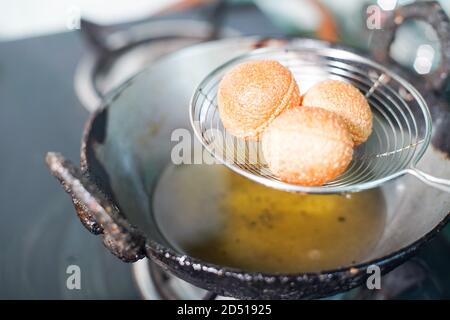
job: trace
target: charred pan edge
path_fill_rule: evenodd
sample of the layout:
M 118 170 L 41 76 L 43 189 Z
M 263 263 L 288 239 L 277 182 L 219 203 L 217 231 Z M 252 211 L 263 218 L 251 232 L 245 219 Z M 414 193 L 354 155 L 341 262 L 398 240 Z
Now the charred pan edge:
M 393 63 L 390 54 L 390 47 L 395 39 L 395 33 L 398 27 L 408 20 L 421 20 L 432 26 L 438 36 L 441 46 L 441 62 L 437 69 L 433 72 L 425 76 L 427 87 L 438 90 L 442 89 L 448 77 L 450 69 L 450 22 L 445 12 L 437 1 L 426 1 L 403 6 L 400 7 L 390 14 L 386 19 L 382 30 L 379 30 L 374 33 L 373 42 L 374 45 L 373 50 L 374 59 L 384 64 Z
M 65 190 L 71 197 L 80 219 L 83 224 L 91 233 L 103 235 L 103 243 L 111 252 L 125 262 L 133 262 L 145 257 L 144 247 L 145 243 L 145 238 L 121 216 L 117 207 L 99 190 L 97 186 L 93 183 L 76 167 L 69 161 L 64 159 L 61 154 L 49 152 L 46 157 L 46 162 L 51 172 L 60 182 Z

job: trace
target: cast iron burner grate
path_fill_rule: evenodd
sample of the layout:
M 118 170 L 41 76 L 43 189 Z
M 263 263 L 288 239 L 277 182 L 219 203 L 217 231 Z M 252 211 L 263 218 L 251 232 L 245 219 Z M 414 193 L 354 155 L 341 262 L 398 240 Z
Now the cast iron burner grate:
M 147 259 L 143 259 L 133 264 L 132 273 L 137 286 L 143 298 L 149 300 L 161 299 L 166 300 L 172 300 L 191 299 L 204 300 L 231 299 L 220 296 L 216 293 L 198 288 L 165 271 L 153 262 Z

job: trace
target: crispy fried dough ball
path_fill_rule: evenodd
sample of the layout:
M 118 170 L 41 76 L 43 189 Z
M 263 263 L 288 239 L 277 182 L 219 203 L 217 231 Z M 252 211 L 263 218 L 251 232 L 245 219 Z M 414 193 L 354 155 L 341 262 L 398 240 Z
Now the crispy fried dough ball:
M 283 181 L 306 186 L 319 186 L 334 179 L 345 171 L 352 158 L 353 150 L 353 141 L 343 120 L 334 113 L 320 108 L 300 107 L 286 110 L 270 123 L 262 136 L 262 151 L 271 171 Z
M 269 60 L 258 60 L 237 65 L 226 74 L 219 85 L 218 98 L 218 105 L 221 119 L 224 126 L 230 133 L 242 139 L 258 141 L 262 132 L 273 119 L 286 109 L 300 105 L 301 99 L 298 86 L 291 72 L 277 61 Z
M 372 132 L 372 113 L 369 105 L 365 97 L 357 88 L 350 84 L 342 81 L 334 80 L 326 80 L 318 83 L 309 89 L 304 96 L 302 106 L 317 107 L 322 108 L 334 112 L 340 116 L 346 123 L 355 145 L 358 145 L 366 141 Z

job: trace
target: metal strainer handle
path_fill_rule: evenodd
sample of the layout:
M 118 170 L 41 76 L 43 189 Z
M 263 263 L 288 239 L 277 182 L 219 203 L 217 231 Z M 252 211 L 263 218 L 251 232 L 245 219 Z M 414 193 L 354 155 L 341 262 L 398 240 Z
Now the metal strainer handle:
M 426 184 L 437 189 L 450 193 L 450 180 L 436 177 L 426 173 L 414 167 L 410 167 L 412 168 L 405 170 L 407 174 L 408 173 L 414 176 Z

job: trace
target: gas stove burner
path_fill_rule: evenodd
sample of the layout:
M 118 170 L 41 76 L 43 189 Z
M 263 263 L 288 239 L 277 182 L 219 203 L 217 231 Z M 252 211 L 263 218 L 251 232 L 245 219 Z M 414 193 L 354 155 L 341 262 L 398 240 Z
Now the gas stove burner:
M 150 260 L 146 259 L 142 259 L 132 265 L 132 273 L 137 287 L 143 299 L 150 300 L 157 300 L 161 299 L 170 300 L 186 299 L 205 300 L 215 300 L 234 299 L 231 298 L 220 296 L 212 292 L 194 286 L 165 271 Z
M 84 21 L 85 28 L 81 28 L 85 33 L 83 34 L 89 43 L 89 49 L 85 52 L 78 65 L 75 75 L 75 90 L 82 104 L 87 110 L 92 112 L 98 108 L 105 94 L 131 77 L 162 56 L 188 46 L 211 39 L 211 37 L 235 36 L 240 33 L 231 29 L 222 29 L 218 32 L 214 31 L 217 27 L 207 22 L 188 20 L 166 20 L 162 21 L 153 21 L 133 26 L 125 30 L 114 31 L 106 35 L 102 27 Z

